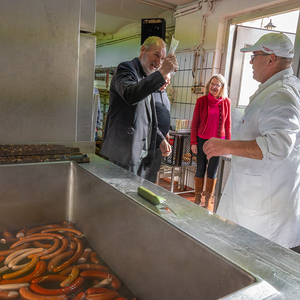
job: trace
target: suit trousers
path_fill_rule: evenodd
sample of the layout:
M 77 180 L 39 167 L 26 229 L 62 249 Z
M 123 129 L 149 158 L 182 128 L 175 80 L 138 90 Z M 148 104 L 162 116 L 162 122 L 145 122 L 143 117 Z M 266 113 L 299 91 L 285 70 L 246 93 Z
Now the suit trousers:
M 147 169 L 148 164 L 149 160 L 146 156 L 145 158 L 140 158 L 138 162 L 138 163 L 133 166 L 127 166 L 115 161 L 110 161 L 113 163 L 135 174 L 136 175 L 140 176 L 140 177 L 144 178 L 146 177 Z
M 147 168 L 146 175 L 145 179 L 146 179 L 154 183 L 156 182 L 158 172 L 159 172 L 161 164 L 162 157 L 162 153 L 160 149 L 156 149 L 155 154 L 154 160 L 152 166 L 150 166 Z

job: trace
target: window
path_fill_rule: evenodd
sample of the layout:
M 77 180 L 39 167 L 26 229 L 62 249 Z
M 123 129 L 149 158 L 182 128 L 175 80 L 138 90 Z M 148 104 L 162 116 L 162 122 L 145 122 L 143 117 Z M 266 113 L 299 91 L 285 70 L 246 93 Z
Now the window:
M 235 34 L 235 48 L 233 60 L 233 65 L 231 66 L 230 93 L 230 97 L 237 99 L 236 107 L 245 108 L 249 102 L 249 97 L 253 95 L 260 83 L 256 81 L 252 78 L 252 66 L 250 63 L 250 57 L 252 53 L 242 53 L 238 50 L 243 47 L 249 46 L 256 42 L 261 36 L 271 31 L 264 28 L 270 21 L 276 26 L 272 31 L 279 32 L 285 32 L 294 44 L 296 35 L 299 16 L 299 10 L 295 10 L 287 13 L 279 14 L 247 22 L 240 23 L 232 26 L 233 27 L 238 27 L 237 30 L 230 29 L 231 34 Z

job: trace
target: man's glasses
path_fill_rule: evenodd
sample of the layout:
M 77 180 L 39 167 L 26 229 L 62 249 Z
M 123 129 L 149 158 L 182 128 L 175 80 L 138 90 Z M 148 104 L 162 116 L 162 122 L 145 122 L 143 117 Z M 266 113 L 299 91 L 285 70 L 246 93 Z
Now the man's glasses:
M 256 56 L 260 56 L 271 55 L 269 54 L 255 54 L 251 55 L 251 62 L 253 62 L 253 60 L 254 60 Z

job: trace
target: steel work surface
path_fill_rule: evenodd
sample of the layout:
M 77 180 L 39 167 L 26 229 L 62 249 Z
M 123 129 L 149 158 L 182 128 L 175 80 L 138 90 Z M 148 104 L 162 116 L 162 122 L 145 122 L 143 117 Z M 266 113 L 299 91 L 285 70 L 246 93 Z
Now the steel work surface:
M 139 299 L 218 299 L 222 297 L 226 299 L 297 299 L 300 294 L 299 281 L 300 255 L 281 247 L 194 204 L 116 166 L 96 156 L 91 156 L 91 163 L 79 165 L 67 162 L 0 166 L 0 231 L 67 220 L 74 222 L 101 256 L 135 295 Z M 137 188 L 140 184 L 167 199 L 167 203 L 176 211 L 177 215 L 169 211 L 156 208 L 137 195 Z

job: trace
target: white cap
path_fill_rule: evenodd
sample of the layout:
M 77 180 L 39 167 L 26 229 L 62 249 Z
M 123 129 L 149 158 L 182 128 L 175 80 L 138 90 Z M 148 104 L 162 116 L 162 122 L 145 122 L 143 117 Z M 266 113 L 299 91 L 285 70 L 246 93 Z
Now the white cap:
M 291 41 L 285 34 L 281 33 L 269 33 L 264 35 L 252 46 L 241 48 L 240 51 L 243 52 L 262 51 L 266 53 L 270 54 L 274 53 L 276 56 L 288 58 L 293 58 L 294 54 L 294 47 L 292 42 Z

